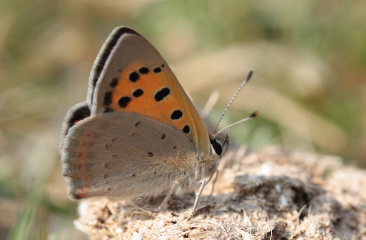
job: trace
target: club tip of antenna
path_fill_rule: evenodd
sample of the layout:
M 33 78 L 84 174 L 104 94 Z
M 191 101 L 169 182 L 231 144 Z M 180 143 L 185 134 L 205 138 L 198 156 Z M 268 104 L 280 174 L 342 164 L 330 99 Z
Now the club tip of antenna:
M 248 117 L 253 118 L 254 118 L 258 116 L 260 114 L 258 113 L 260 112 L 256 111 L 254 112 Z
M 250 70 L 247 76 L 246 80 L 248 81 L 252 78 L 253 72 L 253 70 Z

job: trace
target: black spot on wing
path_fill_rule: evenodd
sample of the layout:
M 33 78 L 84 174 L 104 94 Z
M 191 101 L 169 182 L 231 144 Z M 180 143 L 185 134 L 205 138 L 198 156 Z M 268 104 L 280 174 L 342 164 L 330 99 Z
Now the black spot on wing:
M 129 79 L 131 82 L 135 82 L 139 80 L 139 74 L 136 72 L 132 72 L 131 74 L 130 72 Z
M 121 97 L 118 102 L 119 106 L 122 108 L 126 108 L 131 101 L 131 98 L 127 96 L 123 97 Z
M 156 73 L 160 73 L 162 71 L 160 67 L 156 67 L 156 69 L 155 67 L 153 71 Z
M 170 89 L 168 88 L 163 88 L 157 92 L 156 93 L 154 97 L 157 102 L 159 102 L 166 98 L 168 95 L 169 97 L 170 91 Z
M 188 134 L 190 131 L 190 127 L 187 125 L 186 124 L 183 128 L 183 132 Z
M 118 84 L 118 78 L 113 78 L 110 84 L 111 87 L 113 88 L 117 86 Z
M 171 115 L 171 119 L 173 120 L 177 120 L 181 118 L 183 114 L 183 113 L 182 111 L 178 109 L 178 110 L 173 111 Z
M 104 105 L 109 106 L 112 102 L 112 93 L 113 92 L 109 91 L 105 93 L 104 98 Z
M 141 74 L 145 74 L 149 73 L 149 69 L 146 67 L 141 67 L 139 70 L 139 71 Z
M 143 91 L 142 89 L 136 89 L 133 93 L 133 95 L 134 97 L 138 97 L 142 96 L 144 92 Z

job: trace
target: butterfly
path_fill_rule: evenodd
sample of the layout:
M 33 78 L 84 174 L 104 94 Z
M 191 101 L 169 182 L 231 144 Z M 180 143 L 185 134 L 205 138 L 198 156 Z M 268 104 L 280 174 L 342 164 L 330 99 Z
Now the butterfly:
M 219 160 L 227 150 L 229 139 L 227 134 L 214 135 L 209 133 L 204 121 L 168 65 L 155 48 L 143 37 L 133 29 L 126 27 L 116 27 L 105 42 L 98 55 L 91 71 L 86 101 L 75 105 L 68 111 L 63 125 L 61 149 L 61 162 L 69 196 L 74 199 L 104 196 L 131 199 L 142 196 L 152 196 L 171 191 L 178 185 L 183 188 L 188 188 L 213 175 L 217 168 Z

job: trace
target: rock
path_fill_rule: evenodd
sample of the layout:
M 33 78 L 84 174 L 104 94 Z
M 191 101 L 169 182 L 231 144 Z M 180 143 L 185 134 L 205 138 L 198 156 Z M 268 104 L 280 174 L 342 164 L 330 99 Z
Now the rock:
M 188 221 L 194 199 L 194 193 L 188 193 L 173 196 L 168 203 L 168 209 L 158 213 L 154 212 L 161 202 L 164 196 L 137 199 L 133 202 L 119 201 L 113 201 L 103 198 L 86 200 L 81 202 L 79 208 L 80 218 L 74 222 L 77 228 L 89 235 L 91 239 L 246 239 L 250 240 L 291 239 L 366 239 L 366 190 L 366 171 L 343 165 L 340 158 L 290 150 L 282 148 L 272 147 L 259 152 L 248 153 L 242 149 L 229 152 L 220 164 L 219 176 L 212 197 L 208 197 L 213 185 L 208 185 L 205 190 L 204 195 L 200 200 L 198 209 L 194 217 Z

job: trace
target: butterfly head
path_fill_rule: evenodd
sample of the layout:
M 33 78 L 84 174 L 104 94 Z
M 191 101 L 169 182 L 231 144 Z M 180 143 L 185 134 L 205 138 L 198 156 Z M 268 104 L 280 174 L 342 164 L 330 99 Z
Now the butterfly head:
M 218 135 L 214 137 L 212 134 L 209 138 L 210 142 L 211 154 L 207 159 L 206 157 L 204 162 L 205 176 L 207 177 L 212 176 L 212 175 L 216 170 L 218 166 L 219 162 L 219 161 L 225 154 L 228 148 L 229 142 L 229 138 L 227 133 L 222 132 Z
M 229 137 L 227 133 L 226 133 L 223 132 L 218 135 L 214 137 L 210 136 L 210 141 L 213 154 L 219 156 L 217 157 L 222 157 L 226 152 L 228 148 L 229 142 Z

